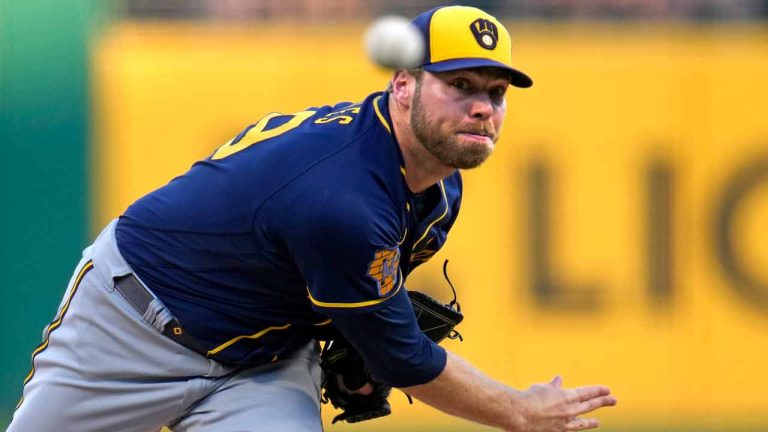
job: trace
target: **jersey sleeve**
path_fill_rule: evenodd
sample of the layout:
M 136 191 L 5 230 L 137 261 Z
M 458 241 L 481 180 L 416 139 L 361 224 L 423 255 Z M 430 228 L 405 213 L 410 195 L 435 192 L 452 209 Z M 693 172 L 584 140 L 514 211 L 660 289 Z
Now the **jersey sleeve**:
M 428 383 L 438 376 L 445 368 L 447 357 L 445 350 L 425 336 L 419 328 L 407 293 L 403 288 L 385 306 L 378 310 L 362 314 L 331 314 L 335 326 L 362 356 L 372 375 L 376 380 L 394 387 L 406 387 Z
M 292 222 L 289 237 L 290 251 L 307 285 L 307 293 L 313 309 L 330 317 L 336 327 L 359 352 L 377 380 L 395 387 L 405 387 L 429 382 L 441 373 L 445 366 L 447 356 L 445 350 L 427 338 L 420 330 L 404 285 L 404 277 L 399 264 L 399 219 L 383 199 L 339 195 L 338 191 L 320 204 L 304 204 L 305 213 L 290 218 Z
M 291 226 L 285 230 L 289 250 L 307 285 L 307 294 L 314 310 L 321 312 L 350 313 L 354 314 L 374 311 L 384 306 L 394 296 L 403 289 L 404 276 L 400 267 L 399 220 L 384 203 L 377 205 L 378 201 L 361 197 L 357 194 L 350 196 L 336 194 L 324 200 L 318 200 L 300 214 L 291 216 Z

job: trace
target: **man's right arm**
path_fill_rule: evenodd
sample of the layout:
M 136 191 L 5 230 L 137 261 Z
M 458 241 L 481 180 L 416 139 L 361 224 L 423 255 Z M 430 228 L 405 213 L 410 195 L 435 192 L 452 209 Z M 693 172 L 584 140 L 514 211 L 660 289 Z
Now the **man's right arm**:
M 386 201 L 384 196 L 372 201 L 370 192 L 362 196 L 356 194 L 338 195 L 333 199 L 315 200 L 299 214 L 281 214 L 278 220 L 284 223 L 280 232 L 291 252 L 308 286 L 308 296 L 315 310 L 330 317 L 335 326 L 363 358 L 373 378 L 380 383 L 400 388 L 438 409 L 469 420 L 514 431 L 527 432 L 581 430 L 596 427 L 596 421 L 576 419 L 580 415 L 601 407 L 616 404 L 606 387 L 587 387 L 579 389 L 561 389 L 559 378 L 551 383 L 535 385 L 523 392 L 512 389 L 489 378 L 463 360 L 451 355 L 426 337 L 419 328 L 409 297 L 404 286 L 402 271 L 397 268 L 400 235 L 397 215 L 388 213 L 388 205 L 379 213 L 374 212 Z M 390 271 L 389 289 L 382 293 L 384 266 Z M 376 260 L 382 254 L 388 256 L 387 265 Z M 381 267 L 381 275 L 372 270 Z
M 549 383 L 532 385 L 527 391 L 518 391 L 490 378 L 461 358 L 434 344 L 419 329 L 406 292 L 400 292 L 387 301 L 386 306 L 376 311 L 358 314 L 337 312 L 331 315 L 335 325 L 361 355 L 377 381 L 396 387 L 439 410 L 475 422 L 515 432 L 572 431 L 595 428 L 599 424 L 593 419 L 579 419 L 578 416 L 602 407 L 614 405 L 616 401 L 605 386 L 594 386 L 571 389 L 562 389 L 560 377 Z
M 562 380 L 558 376 L 549 383 L 532 385 L 527 391 L 518 391 L 490 378 L 461 358 L 449 352 L 445 368 L 436 378 L 425 384 L 400 389 L 427 404 L 447 413 L 472 421 L 510 431 L 530 432 L 575 431 L 596 428 L 598 424 L 597 420 L 592 418 L 580 418 L 579 416 L 603 407 L 616 405 L 616 400 L 605 386 L 592 386 L 569 389 L 562 388 Z

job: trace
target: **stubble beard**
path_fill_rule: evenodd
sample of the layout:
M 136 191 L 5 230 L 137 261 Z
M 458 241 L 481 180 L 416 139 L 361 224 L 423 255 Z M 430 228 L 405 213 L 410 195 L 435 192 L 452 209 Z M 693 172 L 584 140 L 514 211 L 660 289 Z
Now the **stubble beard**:
M 410 119 L 413 133 L 426 150 L 444 165 L 458 169 L 471 169 L 479 166 L 489 157 L 494 147 L 478 142 L 461 143 L 456 135 L 442 132 L 433 124 L 421 101 L 420 93 L 421 87 L 417 82 L 413 99 Z M 495 144 L 495 133 L 493 140 Z

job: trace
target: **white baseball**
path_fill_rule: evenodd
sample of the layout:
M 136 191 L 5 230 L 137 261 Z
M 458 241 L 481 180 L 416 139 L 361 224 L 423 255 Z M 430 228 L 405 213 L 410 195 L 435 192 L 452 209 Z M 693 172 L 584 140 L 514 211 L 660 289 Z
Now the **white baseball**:
M 425 43 L 421 34 L 415 27 L 411 25 L 409 20 L 403 17 L 391 15 L 380 17 L 367 28 L 364 40 L 366 53 L 373 62 L 384 67 L 396 69 L 405 69 L 417 67 L 421 64 L 424 56 Z

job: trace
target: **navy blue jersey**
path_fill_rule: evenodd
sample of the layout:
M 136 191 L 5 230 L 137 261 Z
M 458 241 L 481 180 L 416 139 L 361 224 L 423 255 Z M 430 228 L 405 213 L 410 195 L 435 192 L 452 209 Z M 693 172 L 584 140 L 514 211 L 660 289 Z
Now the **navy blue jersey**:
M 326 326 L 336 323 L 385 381 L 403 385 L 424 382 L 445 363 L 445 354 L 419 334 L 404 285 L 407 275 L 441 248 L 459 210 L 462 183 L 458 171 L 416 197 L 406 186 L 404 162 L 389 119 L 386 94 L 375 93 L 359 104 L 346 103 L 315 108 L 289 115 L 273 113 L 259 120 L 180 177 L 133 203 L 119 219 L 116 234 L 119 249 L 136 274 L 157 295 L 183 325 L 217 360 L 237 364 L 268 363 L 299 348 Z M 403 359 L 414 357 L 415 348 L 420 353 L 418 361 L 411 360 L 414 377 L 400 372 Z M 388 334 L 378 339 L 376 329 Z

